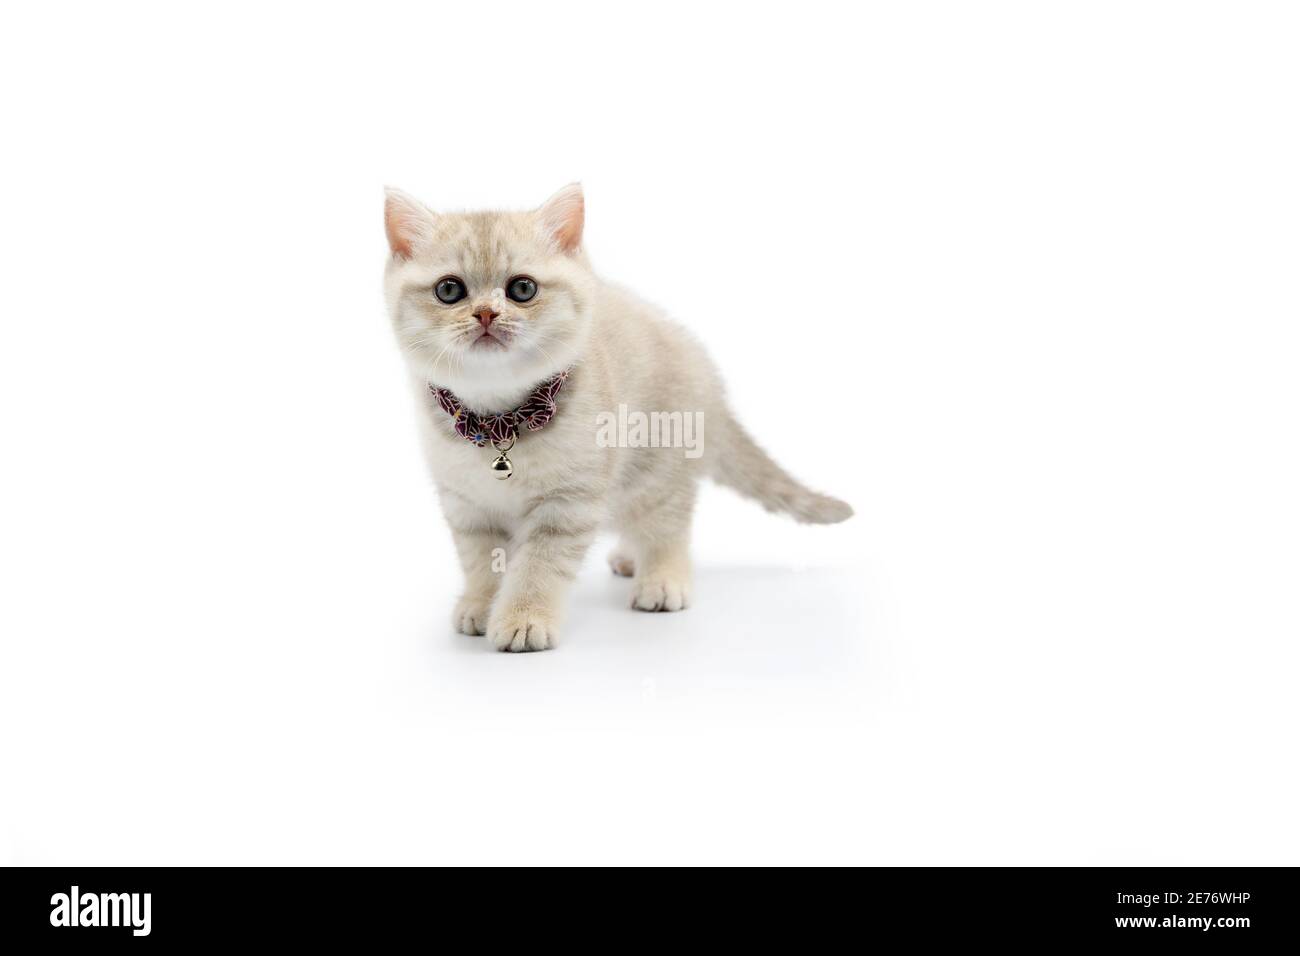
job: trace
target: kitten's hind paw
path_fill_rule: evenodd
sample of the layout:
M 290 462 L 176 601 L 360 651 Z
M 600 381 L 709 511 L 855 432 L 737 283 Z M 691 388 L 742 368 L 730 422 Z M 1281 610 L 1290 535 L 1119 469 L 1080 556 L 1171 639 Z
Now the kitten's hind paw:
M 688 607 L 690 599 L 690 586 L 688 580 L 669 576 L 658 576 L 637 580 L 632 600 L 632 607 L 637 610 L 651 612 L 666 611 L 670 612 L 683 610 Z
M 635 563 L 633 559 L 620 551 L 615 550 L 610 552 L 607 559 L 610 567 L 614 574 L 624 577 L 632 577 L 635 573 Z

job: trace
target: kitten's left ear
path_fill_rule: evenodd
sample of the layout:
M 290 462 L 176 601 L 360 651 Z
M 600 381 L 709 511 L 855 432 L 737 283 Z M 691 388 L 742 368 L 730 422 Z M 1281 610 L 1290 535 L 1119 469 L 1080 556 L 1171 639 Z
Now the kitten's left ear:
M 572 183 L 555 193 L 538 211 L 543 227 L 547 233 L 558 245 L 561 251 L 569 253 L 577 249 L 581 242 L 585 216 L 584 199 L 581 184 Z

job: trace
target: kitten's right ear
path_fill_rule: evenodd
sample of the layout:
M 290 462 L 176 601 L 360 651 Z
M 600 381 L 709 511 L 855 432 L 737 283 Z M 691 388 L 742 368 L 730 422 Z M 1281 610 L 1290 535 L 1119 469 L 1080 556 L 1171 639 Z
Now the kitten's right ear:
M 394 188 L 386 187 L 385 192 L 386 196 L 384 209 L 386 235 L 393 255 L 402 259 L 410 259 L 416 249 L 432 237 L 435 215 L 416 199 Z

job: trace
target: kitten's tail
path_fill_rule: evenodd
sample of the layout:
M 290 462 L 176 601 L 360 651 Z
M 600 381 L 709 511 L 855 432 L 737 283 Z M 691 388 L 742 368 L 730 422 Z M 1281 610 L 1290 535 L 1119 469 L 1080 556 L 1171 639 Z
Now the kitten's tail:
M 724 412 L 721 427 L 715 429 L 708 450 L 715 480 L 758 502 L 769 511 L 787 513 L 801 523 L 828 524 L 844 521 L 854 513 L 852 507 L 844 501 L 812 491 L 802 485 L 775 463 L 753 440 L 732 414 Z

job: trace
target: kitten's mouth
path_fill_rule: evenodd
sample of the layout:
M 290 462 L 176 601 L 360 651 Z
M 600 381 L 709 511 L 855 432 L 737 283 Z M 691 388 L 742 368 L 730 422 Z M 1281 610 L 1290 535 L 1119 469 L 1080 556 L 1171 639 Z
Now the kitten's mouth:
M 485 330 L 471 342 L 470 348 L 480 349 L 483 348 L 505 348 L 505 343 L 500 339 L 489 331 Z

